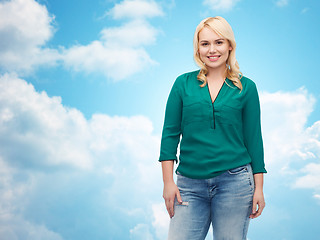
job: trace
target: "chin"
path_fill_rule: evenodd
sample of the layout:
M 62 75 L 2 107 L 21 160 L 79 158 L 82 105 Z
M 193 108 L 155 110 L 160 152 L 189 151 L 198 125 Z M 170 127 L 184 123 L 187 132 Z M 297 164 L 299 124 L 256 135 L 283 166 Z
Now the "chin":
M 211 64 L 213 63 L 209 64 L 210 63 L 207 64 L 206 62 L 206 67 L 211 69 L 215 69 L 220 68 L 223 66 L 225 66 L 225 64 Z

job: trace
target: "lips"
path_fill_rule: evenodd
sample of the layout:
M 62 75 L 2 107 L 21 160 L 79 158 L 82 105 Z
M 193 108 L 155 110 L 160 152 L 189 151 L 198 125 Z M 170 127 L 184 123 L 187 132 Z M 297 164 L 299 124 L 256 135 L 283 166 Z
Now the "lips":
M 220 55 L 214 55 L 210 56 L 208 56 L 206 57 L 210 60 L 208 61 L 216 61 L 222 56 Z

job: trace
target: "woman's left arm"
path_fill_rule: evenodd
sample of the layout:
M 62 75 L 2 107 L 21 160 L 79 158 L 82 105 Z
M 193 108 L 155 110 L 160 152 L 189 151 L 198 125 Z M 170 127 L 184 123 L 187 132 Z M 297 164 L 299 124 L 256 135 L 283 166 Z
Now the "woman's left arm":
M 262 135 L 261 130 L 261 126 L 260 105 L 258 93 L 256 86 L 252 81 L 248 79 L 245 83 L 243 91 L 243 104 L 242 115 L 243 129 L 244 143 L 250 156 L 251 160 L 251 164 L 254 175 L 260 173 L 266 173 L 264 161 L 264 153 Z
M 265 206 L 264 196 L 263 191 L 263 175 L 266 171 L 264 161 L 264 155 L 262 135 L 261 130 L 261 126 L 260 105 L 258 93 L 256 86 L 249 78 L 246 82 L 246 86 L 244 94 L 244 105 L 242 114 L 243 120 L 243 127 L 244 143 L 251 158 L 251 164 L 253 172 L 254 177 L 255 187 L 253 199 L 253 203 L 252 212 L 250 216 L 252 219 L 260 216 Z
M 250 216 L 250 218 L 254 219 L 261 215 L 262 212 L 265 206 L 264 196 L 263 191 L 263 173 L 256 173 L 258 174 L 254 174 L 255 189 L 253 198 L 253 202 L 252 213 Z

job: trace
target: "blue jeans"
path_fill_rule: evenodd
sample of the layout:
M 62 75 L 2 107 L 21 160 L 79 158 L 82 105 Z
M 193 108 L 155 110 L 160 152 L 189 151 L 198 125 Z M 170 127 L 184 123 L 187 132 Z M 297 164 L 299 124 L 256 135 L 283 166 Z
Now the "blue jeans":
M 179 205 L 176 200 L 174 208 L 175 212 L 174 217 L 170 219 L 169 235 L 168 240 L 204 240 L 209 230 L 210 224 L 212 224 L 214 240 L 246 240 L 247 233 L 250 219 L 249 216 L 252 210 L 252 204 L 254 189 L 254 183 L 251 165 L 248 164 L 244 166 L 229 170 L 218 176 L 210 179 L 193 179 L 182 176 L 178 172 L 177 181 L 177 185 L 180 191 L 183 203 Z

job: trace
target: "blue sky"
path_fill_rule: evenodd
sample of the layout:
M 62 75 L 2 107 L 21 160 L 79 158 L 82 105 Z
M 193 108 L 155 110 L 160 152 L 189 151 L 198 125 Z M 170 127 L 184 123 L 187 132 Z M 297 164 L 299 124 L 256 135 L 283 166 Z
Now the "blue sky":
M 258 1 L 248 0 L 214 0 L 192 1 L 170 0 L 154 1 L 148 0 L 100 1 L 76 0 L 0 0 L 0 236 L 1 240 L 41 240 L 106 239 L 160 240 L 165 239 L 169 219 L 164 208 L 160 165 L 157 161 L 166 100 L 175 78 L 182 73 L 197 69 L 192 57 L 192 41 L 195 28 L 204 17 L 219 15 L 225 17 L 233 27 L 237 43 L 237 57 L 242 73 L 256 82 L 260 95 L 266 167 L 269 173 L 265 176 L 265 196 L 267 205 L 262 216 L 251 222 L 248 236 L 249 240 L 285 240 L 316 239 L 320 234 L 318 225 L 320 210 L 320 82 L 318 78 L 320 5 L 319 1 L 275 0 Z

